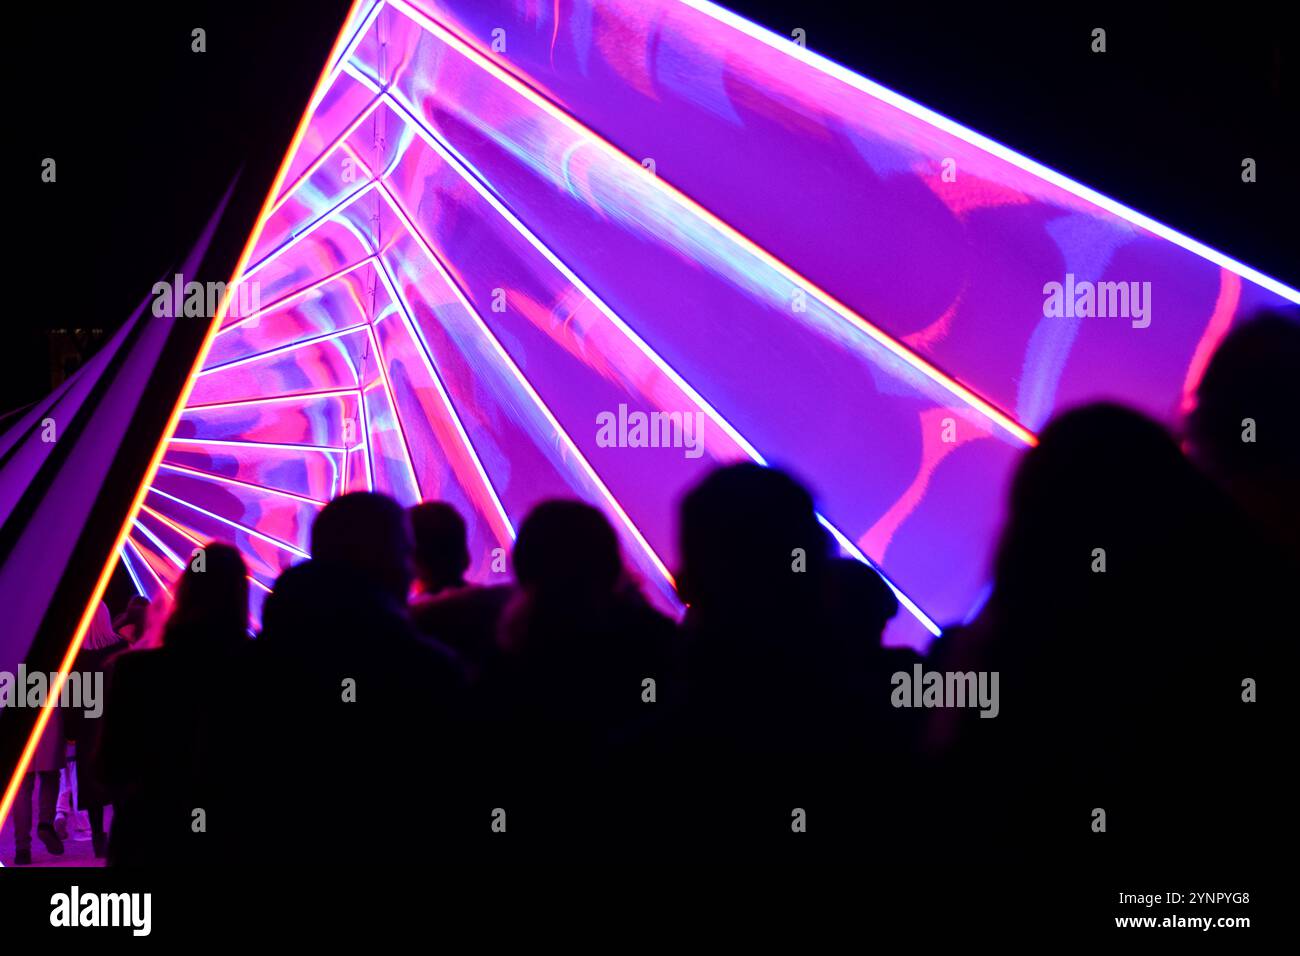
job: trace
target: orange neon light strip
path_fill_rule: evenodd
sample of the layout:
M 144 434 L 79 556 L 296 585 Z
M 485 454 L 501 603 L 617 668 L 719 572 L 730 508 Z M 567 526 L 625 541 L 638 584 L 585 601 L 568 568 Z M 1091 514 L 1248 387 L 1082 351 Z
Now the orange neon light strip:
M 331 67 L 345 44 L 347 27 L 352 23 L 365 0 L 354 0 L 334 42 L 257 218 L 182 389 L 134 499 L 60 665 L 57 676 L 0 802 L 0 828 L 7 819 L 19 788 L 50 718 L 53 702 L 57 702 L 68 674 L 79 652 L 86 633 L 106 589 L 122 548 L 160 464 L 169 440 L 177 426 L 198 372 L 202 369 L 211 345 L 228 309 L 232 292 L 243 273 L 287 176 L 290 163 L 300 146 L 319 98 L 333 71 Z

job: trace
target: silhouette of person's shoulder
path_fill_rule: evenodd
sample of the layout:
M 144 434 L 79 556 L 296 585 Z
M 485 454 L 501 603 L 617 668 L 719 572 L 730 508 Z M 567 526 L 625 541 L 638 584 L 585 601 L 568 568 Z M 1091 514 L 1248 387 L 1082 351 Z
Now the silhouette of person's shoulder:
M 421 596 L 412 603 L 411 611 L 413 619 L 422 633 L 437 634 L 439 626 L 464 626 L 481 617 L 497 618 L 514 593 L 514 589 L 507 585 L 478 586 L 468 585 L 429 596 Z
M 77 670 L 102 670 L 117 656 L 130 649 L 129 643 L 118 635 L 113 641 L 103 646 L 95 648 L 83 647 L 78 653 L 75 666 Z
M 300 656 L 341 655 L 348 657 L 364 656 L 384 645 L 413 639 L 413 632 L 403 609 L 357 573 L 345 567 L 323 562 L 309 561 L 291 568 L 280 576 L 266 601 L 263 612 L 263 638 L 272 653 Z
M 108 683 L 112 693 L 121 692 L 123 688 L 131 688 L 162 679 L 170 664 L 169 657 L 161 648 L 135 648 L 121 652 L 113 657 L 108 668 Z
M 283 609 L 294 614 L 323 610 L 325 606 L 343 603 L 355 592 L 355 588 L 341 568 L 315 561 L 308 561 L 292 567 L 282 573 L 276 581 L 273 591 L 266 600 L 264 618 L 266 630 L 271 631 L 278 625 L 277 612 Z M 286 624 L 293 620 L 286 614 Z
M 456 654 L 462 663 L 472 669 L 478 667 L 493 653 L 498 624 L 515 592 L 513 587 L 505 585 L 483 586 L 470 585 L 429 596 L 423 596 L 412 602 L 410 614 L 413 625 L 420 634 Z
M 458 687 L 463 679 L 464 663 L 455 650 L 434 638 L 413 631 L 409 654 L 416 671 L 412 676 L 434 685 L 434 689 L 450 690 Z

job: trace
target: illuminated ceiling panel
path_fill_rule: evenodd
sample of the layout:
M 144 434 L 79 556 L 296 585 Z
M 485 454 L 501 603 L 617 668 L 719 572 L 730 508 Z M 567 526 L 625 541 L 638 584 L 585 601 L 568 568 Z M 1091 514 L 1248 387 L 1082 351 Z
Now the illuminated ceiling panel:
M 1216 342 L 1240 315 L 1298 297 L 1296 292 L 724 10 L 696 0 L 566 0 L 553 4 L 474 0 L 360 4 L 246 267 L 122 556 L 135 581 L 151 594 L 171 585 L 191 543 L 221 537 L 243 548 L 262 598 L 280 571 L 306 555 L 311 520 L 324 502 L 345 490 L 373 488 L 402 500 L 446 499 L 468 517 L 474 578 L 487 581 L 494 548 L 509 548 L 519 521 L 541 499 L 573 495 L 602 507 L 620 534 L 627 561 L 658 605 L 674 611 L 675 507 L 683 492 L 719 462 L 753 459 L 786 466 L 809 483 L 841 548 L 880 567 L 905 601 L 889 640 L 922 646 L 939 623 L 963 619 L 979 602 L 1007 479 L 1018 455 L 1054 410 L 1094 398 L 1117 398 L 1166 420 L 1176 412 Z M 1045 314 L 1045 285 L 1065 283 L 1139 283 L 1146 316 L 1061 318 Z M 667 447 L 611 447 L 601 421 L 659 412 L 701 425 Z

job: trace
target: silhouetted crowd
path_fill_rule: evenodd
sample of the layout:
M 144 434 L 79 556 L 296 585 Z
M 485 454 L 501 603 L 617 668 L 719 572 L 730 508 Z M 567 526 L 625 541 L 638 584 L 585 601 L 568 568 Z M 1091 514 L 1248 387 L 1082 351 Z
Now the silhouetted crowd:
M 1017 466 L 993 563 L 991 596 L 971 622 L 947 628 L 925 657 L 880 643 L 899 601 L 873 569 L 841 554 L 818 520 L 810 493 L 785 472 L 747 463 L 718 468 L 685 496 L 678 515 L 680 623 L 655 610 L 622 559 L 617 535 L 601 511 L 579 501 L 545 501 L 522 521 L 511 557 L 513 585 L 473 585 L 464 519 L 445 502 L 406 508 L 378 493 L 349 493 L 324 506 L 311 529 L 311 559 L 282 573 L 264 604 L 261 633 L 250 638 L 248 572 L 236 549 L 208 544 L 203 569 L 185 571 L 157 648 L 119 651 L 105 664 L 111 674 L 103 725 L 85 739 L 94 764 L 92 805 L 112 804 L 111 864 L 330 861 L 795 859 L 884 860 L 935 853 L 937 878 L 971 881 L 991 859 L 1123 860 L 1127 854 L 1225 855 L 1260 838 L 1262 811 L 1282 784 L 1265 699 L 1278 695 L 1276 655 L 1287 640 L 1300 560 L 1300 421 L 1294 393 L 1300 326 L 1269 316 L 1235 329 L 1212 358 L 1179 438 L 1139 413 L 1108 403 L 1076 408 L 1051 421 Z M 973 708 L 895 707 L 893 674 L 924 670 L 999 673 L 1000 705 L 993 720 Z

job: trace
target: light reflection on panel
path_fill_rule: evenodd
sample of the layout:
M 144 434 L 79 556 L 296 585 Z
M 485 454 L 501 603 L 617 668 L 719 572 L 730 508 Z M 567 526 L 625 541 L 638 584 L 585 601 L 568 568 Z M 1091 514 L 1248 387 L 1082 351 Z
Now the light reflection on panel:
M 490 581 L 493 550 L 508 547 L 527 509 L 550 496 L 580 496 L 607 511 L 631 567 L 658 605 L 674 611 L 675 507 L 682 494 L 716 463 L 755 458 L 787 467 L 813 486 L 826 523 L 848 552 L 879 566 L 906 603 L 887 640 L 922 647 L 940 624 L 964 618 L 980 600 L 1007 479 L 1019 454 L 1054 410 L 1104 395 L 1166 417 L 1179 407 L 1214 344 L 1241 314 L 1296 294 L 893 94 L 701 2 L 622 0 L 521 4 L 508 0 L 399 0 L 362 6 L 252 256 L 245 281 L 257 283 L 260 312 L 231 316 L 214 343 L 148 502 L 193 535 L 236 541 L 262 583 L 305 554 L 314 503 L 346 490 L 379 489 L 405 503 L 441 497 L 467 516 L 475 580 Z M 1150 321 L 1045 316 L 1044 285 L 1076 280 L 1149 283 Z M 637 413 L 673 416 L 684 424 L 667 448 L 612 447 L 599 423 Z M 175 575 L 141 526 L 131 540 L 133 574 Z M 489 50 L 495 28 L 506 29 L 508 54 Z

